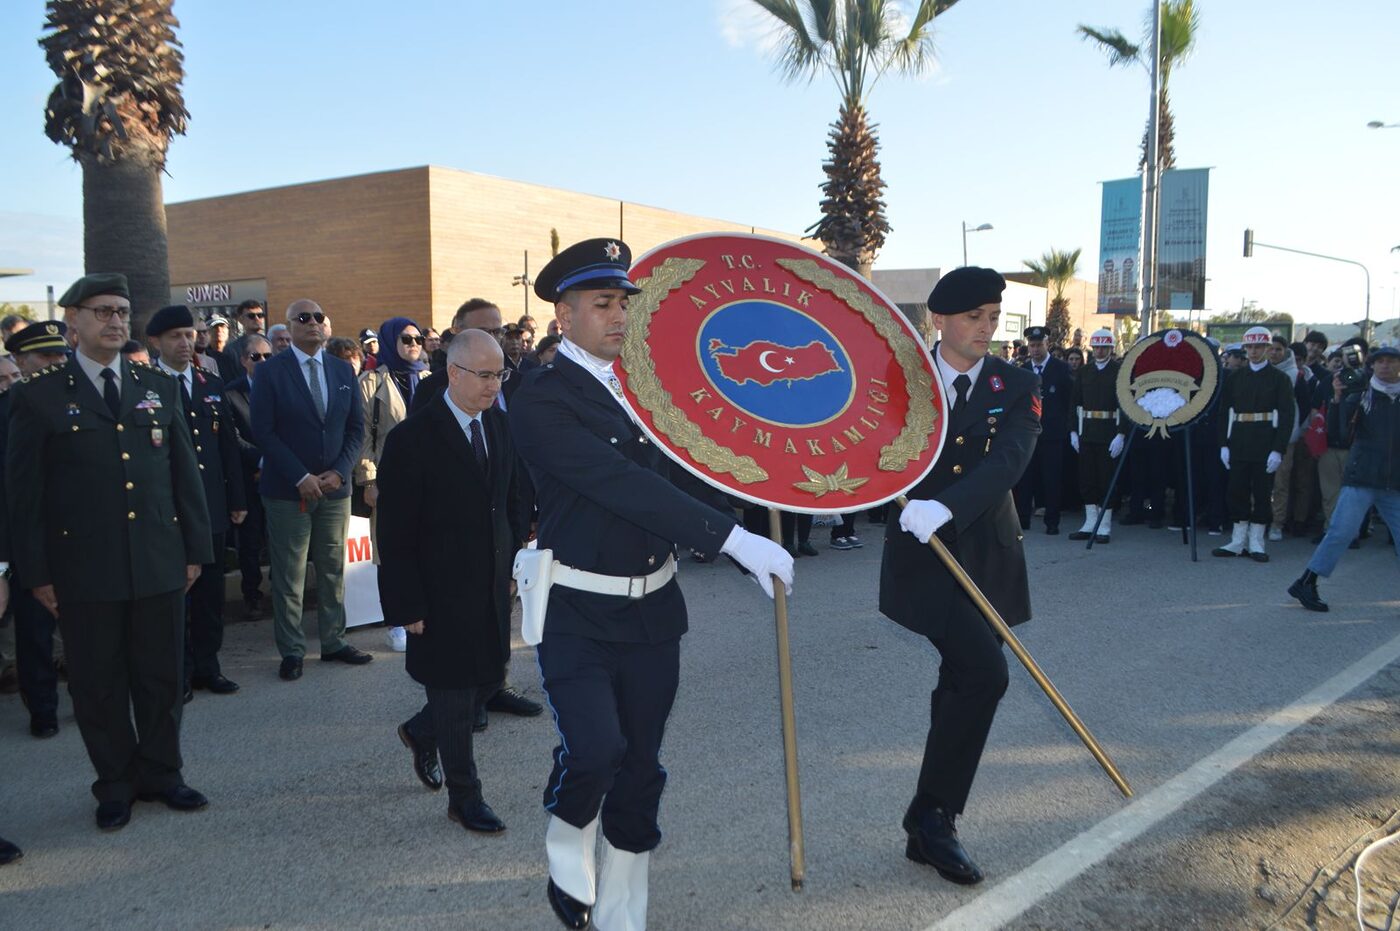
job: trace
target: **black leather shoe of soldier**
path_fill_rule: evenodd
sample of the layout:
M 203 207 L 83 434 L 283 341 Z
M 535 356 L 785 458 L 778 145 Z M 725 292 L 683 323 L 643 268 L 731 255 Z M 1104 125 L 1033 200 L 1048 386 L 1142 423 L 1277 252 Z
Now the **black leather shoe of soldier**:
M 1094 536 L 1094 542 L 1097 544 L 1108 544 L 1112 541 L 1110 535 L 1101 533 Z
M 1315 582 L 1309 583 L 1300 578 L 1294 581 L 1288 590 L 1288 594 L 1296 599 L 1308 610 L 1319 612 L 1329 612 L 1329 606 L 1321 600 Z
M 544 706 L 525 697 L 519 690 L 512 686 L 508 686 L 497 691 L 495 695 L 486 702 L 485 707 L 489 711 L 505 713 L 525 717 L 532 717 L 540 715 Z
M 1058 525 L 1051 526 L 1047 525 L 1044 531 L 1046 535 L 1059 535 L 1060 531 Z
M 58 732 L 58 725 L 55 719 L 35 716 L 31 718 L 30 727 L 30 732 L 33 737 L 41 739 L 46 739 L 55 736 Z
M 131 808 L 130 803 L 116 800 L 108 800 L 99 803 L 95 815 L 97 827 L 104 831 L 113 831 L 121 828 L 130 822 Z
M 979 883 L 984 879 L 984 875 L 967 853 L 958 839 L 953 818 L 941 808 L 934 806 L 918 816 L 906 815 L 903 825 L 908 833 L 906 857 L 915 862 L 931 866 L 944 878 L 957 884 L 972 885 Z
M 1261 563 L 1267 563 L 1269 560 L 1269 555 L 1265 552 L 1248 551 L 1247 556 L 1252 560 Z
M 414 772 L 422 783 L 429 789 L 435 791 L 440 790 L 443 785 L 438 756 L 435 748 L 425 748 L 407 729 L 406 725 L 401 724 L 396 731 L 405 747 L 409 749 L 413 757 Z
M 549 879 L 547 887 L 547 894 L 551 907 L 564 926 L 571 929 L 584 929 L 590 925 L 592 907 L 576 900 L 560 889 Z
M 1090 532 L 1082 530 L 1076 530 L 1067 535 L 1067 539 L 1071 541 L 1088 541 L 1092 535 Z
M 220 674 L 208 677 L 194 676 L 190 683 L 194 689 L 206 690 L 214 694 L 230 694 L 238 692 L 240 688 L 237 684 Z
M 506 831 L 506 826 L 483 800 L 472 803 L 464 803 L 457 805 L 449 805 L 448 815 L 449 819 L 461 825 L 469 831 L 486 834 L 498 834 Z
M 0 837 L 0 865 L 8 864 L 23 858 L 22 850 L 16 845 Z
M 300 679 L 303 673 L 303 662 L 302 658 L 295 656 L 287 656 L 282 659 L 279 670 L 279 675 L 281 679 L 288 681 Z
M 160 792 L 143 792 L 138 794 L 138 799 L 144 802 L 159 802 L 176 811 L 193 811 L 201 809 L 208 805 L 208 800 L 203 794 L 185 785 L 179 785 Z
M 331 654 L 322 654 L 320 658 L 322 662 L 341 662 L 352 665 L 363 665 L 371 662 L 374 658 L 372 654 L 364 652 L 348 644 Z

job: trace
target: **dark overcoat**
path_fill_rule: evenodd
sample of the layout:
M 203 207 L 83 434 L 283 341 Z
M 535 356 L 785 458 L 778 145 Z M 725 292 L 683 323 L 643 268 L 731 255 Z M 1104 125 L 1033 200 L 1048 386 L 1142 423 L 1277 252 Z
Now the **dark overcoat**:
M 192 365 L 193 379 L 191 409 L 186 412 L 204 486 L 212 532 L 216 534 L 226 533 L 231 526 L 230 511 L 247 511 L 247 500 L 237 431 L 227 406 L 226 390 L 221 378 Z

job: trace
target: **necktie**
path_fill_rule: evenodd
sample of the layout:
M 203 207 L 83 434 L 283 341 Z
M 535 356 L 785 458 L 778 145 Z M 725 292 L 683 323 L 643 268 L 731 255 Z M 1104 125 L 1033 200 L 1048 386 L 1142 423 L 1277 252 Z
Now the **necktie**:
M 480 419 L 472 419 L 469 425 L 470 438 L 477 462 L 483 473 L 487 472 L 488 464 L 487 454 Z
M 317 358 L 310 358 L 307 363 L 309 370 L 309 379 L 310 391 L 318 417 L 324 422 L 326 415 L 326 403 L 322 395 L 321 382 L 319 374 L 319 364 Z
M 105 368 L 101 374 L 105 382 L 103 390 L 103 398 L 114 418 L 119 418 L 120 412 L 120 398 L 116 382 L 116 374 L 111 368 Z
M 953 384 L 955 395 L 955 399 L 952 411 L 952 416 L 955 420 L 961 413 L 967 402 L 967 395 L 971 384 L 969 376 L 964 373 L 955 377 Z
M 192 411 L 193 405 L 191 389 L 188 380 L 188 373 L 182 373 L 179 377 L 182 393 L 182 397 L 187 414 Z

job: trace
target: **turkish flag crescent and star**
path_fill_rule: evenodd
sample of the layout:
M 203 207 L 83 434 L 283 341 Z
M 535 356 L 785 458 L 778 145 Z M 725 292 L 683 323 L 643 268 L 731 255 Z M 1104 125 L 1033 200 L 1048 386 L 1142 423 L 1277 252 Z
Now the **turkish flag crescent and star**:
M 815 340 L 801 347 L 786 346 L 768 341 L 755 341 L 738 348 L 725 346 L 717 340 L 712 340 L 709 348 L 723 376 L 739 385 L 751 381 L 764 387 L 780 381 L 806 380 L 842 370 L 833 352 L 821 342 Z

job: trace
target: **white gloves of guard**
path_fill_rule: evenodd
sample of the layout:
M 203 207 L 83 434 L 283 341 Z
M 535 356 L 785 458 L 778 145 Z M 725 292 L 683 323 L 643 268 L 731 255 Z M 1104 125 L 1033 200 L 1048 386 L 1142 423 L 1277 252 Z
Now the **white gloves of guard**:
M 1124 438 L 1122 434 L 1116 434 L 1110 443 L 1109 448 L 1110 457 L 1114 459 L 1118 458 L 1122 453 L 1124 446 Z
M 1266 461 L 1266 472 L 1270 474 L 1274 473 L 1280 468 L 1283 458 L 1281 454 L 1277 452 L 1271 452 Z
M 768 539 L 735 526 L 721 548 L 721 552 L 731 557 L 747 570 L 770 598 L 775 596 L 771 577 L 776 576 L 783 582 L 786 594 L 791 594 L 794 576 L 794 561 L 792 556 L 781 546 Z
M 935 500 L 910 500 L 900 513 L 899 523 L 901 529 L 910 533 L 922 543 L 927 544 L 934 533 L 953 517 L 947 507 Z
M 1079 437 L 1078 433 L 1072 431 L 1069 435 L 1069 442 L 1075 452 L 1078 453 L 1080 449 L 1079 442 Z
M 1230 467 L 1230 451 L 1228 447 L 1221 447 L 1220 452 L 1220 457 L 1224 467 L 1228 470 Z

